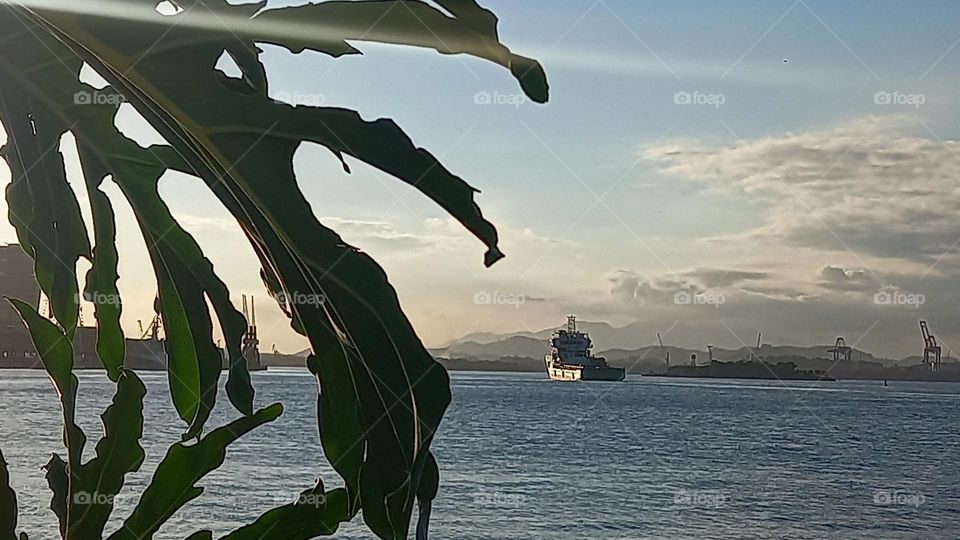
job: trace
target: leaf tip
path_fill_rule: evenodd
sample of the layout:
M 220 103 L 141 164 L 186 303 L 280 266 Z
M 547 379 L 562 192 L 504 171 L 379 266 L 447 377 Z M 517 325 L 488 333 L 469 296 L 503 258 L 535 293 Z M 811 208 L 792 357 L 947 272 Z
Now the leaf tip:
M 505 254 L 502 253 L 497 246 L 492 246 L 485 254 L 484 259 L 484 263 L 485 267 L 490 267 L 501 259 L 505 258 Z
M 530 99 L 537 103 L 542 104 L 546 103 L 549 99 L 549 85 L 547 81 L 546 74 L 541 64 L 535 60 L 517 55 L 512 55 L 510 62 L 510 71 L 519 82 L 524 91 Z

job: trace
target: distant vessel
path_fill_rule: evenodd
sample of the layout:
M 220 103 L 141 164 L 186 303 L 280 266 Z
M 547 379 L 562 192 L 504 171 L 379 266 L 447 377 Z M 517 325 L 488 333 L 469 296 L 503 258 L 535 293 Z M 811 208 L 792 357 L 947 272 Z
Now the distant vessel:
M 625 377 L 625 368 L 610 367 L 604 358 L 592 356 L 592 342 L 588 334 L 577 330 L 575 316 L 568 316 L 566 329 L 557 330 L 550 340 L 550 351 L 545 357 L 545 365 L 549 378 L 553 380 L 573 381 L 580 380 L 605 381 L 622 381 Z
M 649 374 L 658 376 L 677 377 L 740 379 L 796 380 L 807 381 L 836 381 L 834 378 L 819 370 L 799 370 L 794 362 L 782 362 L 774 363 L 757 360 L 744 360 L 733 362 L 723 362 L 714 360 L 708 365 L 670 366 L 666 372 Z

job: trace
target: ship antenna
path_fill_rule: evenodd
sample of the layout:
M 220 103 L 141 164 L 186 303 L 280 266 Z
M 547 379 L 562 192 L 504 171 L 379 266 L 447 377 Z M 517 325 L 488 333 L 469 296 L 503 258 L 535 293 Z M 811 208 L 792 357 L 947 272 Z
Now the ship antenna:
M 571 333 L 576 333 L 576 315 L 569 315 L 567 318 L 567 331 Z

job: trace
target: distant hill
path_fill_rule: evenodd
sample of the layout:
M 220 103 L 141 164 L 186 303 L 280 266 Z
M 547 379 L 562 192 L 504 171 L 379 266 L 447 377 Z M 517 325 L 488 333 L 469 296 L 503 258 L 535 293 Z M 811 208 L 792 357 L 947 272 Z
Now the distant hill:
M 508 334 L 498 334 L 486 332 L 469 334 L 451 342 L 447 346 L 430 350 L 434 356 L 451 359 L 462 359 L 492 362 L 508 357 L 528 358 L 539 360 L 547 350 L 547 341 L 553 332 L 553 328 L 535 332 L 520 332 Z M 638 324 L 616 327 L 604 322 L 581 322 L 577 323 L 580 329 L 589 333 L 595 345 L 595 354 L 606 358 L 615 365 L 638 365 L 655 366 L 664 364 L 664 354 L 658 346 L 649 344 L 649 336 L 644 334 Z M 782 345 L 762 344 L 757 356 L 771 360 L 784 359 L 828 359 L 831 355 L 827 350 L 833 347 L 833 343 L 818 345 Z M 706 348 L 699 350 L 666 345 L 665 350 L 669 352 L 672 364 L 689 364 L 691 356 L 695 353 L 699 362 L 708 362 L 709 354 Z M 754 352 L 748 346 L 735 349 L 714 348 L 714 359 L 722 361 L 735 361 L 749 358 Z M 909 357 L 900 361 L 878 358 L 866 351 L 853 349 L 853 360 L 891 364 L 912 364 L 920 362 L 918 357 Z
M 548 340 L 555 329 L 550 328 L 535 332 L 526 331 L 504 334 L 485 332 L 471 333 L 450 342 L 446 345 L 429 351 L 434 357 L 444 359 L 447 366 L 456 369 L 480 368 L 480 362 L 487 369 L 529 371 L 542 370 L 542 359 L 548 348 Z M 589 333 L 595 345 L 595 354 L 605 357 L 611 364 L 626 367 L 632 372 L 657 371 L 664 367 L 664 352 L 656 345 L 650 345 L 649 332 L 644 332 L 638 323 L 617 327 L 604 322 L 578 321 L 578 328 Z M 834 343 L 808 346 L 762 344 L 757 354 L 761 359 L 774 362 L 785 361 L 799 362 L 807 369 L 828 369 L 833 362 L 820 362 L 831 358 L 830 350 Z M 919 364 L 923 358 L 915 355 L 898 360 L 879 358 L 868 352 L 854 348 L 852 357 L 854 361 L 890 366 L 905 366 Z M 691 355 L 696 354 L 698 363 L 708 363 L 709 351 L 667 345 L 664 350 L 669 353 L 672 365 L 685 365 L 691 363 Z M 714 359 L 721 361 L 736 361 L 750 358 L 754 352 L 748 346 L 734 349 L 714 348 Z M 292 355 L 266 355 L 265 365 L 304 365 L 304 359 L 309 353 L 309 349 Z M 958 362 L 956 358 L 943 357 L 943 363 Z
M 496 361 L 503 357 L 519 357 L 535 359 L 541 359 L 548 350 L 546 338 L 542 339 L 522 336 L 515 336 L 486 343 L 480 343 L 471 341 L 457 342 L 445 348 L 430 350 L 431 354 L 436 357 L 491 361 Z

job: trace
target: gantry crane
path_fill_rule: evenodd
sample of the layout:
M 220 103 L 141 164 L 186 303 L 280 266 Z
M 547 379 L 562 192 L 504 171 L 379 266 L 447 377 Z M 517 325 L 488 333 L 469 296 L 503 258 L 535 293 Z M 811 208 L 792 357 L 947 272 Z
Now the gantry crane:
M 664 354 L 665 364 L 669 369 L 670 363 L 670 354 L 665 348 L 662 342 L 661 336 L 659 332 L 657 332 L 657 336 L 659 345 L 662 353 Z
M 937 343 L 935 336 L 931 333 L 925 320 L 920 320 L 919 324 L 924 341 L 923 360 L 924 365 L 928 367 L 931 371 L 938 371 L 941 363 L 941 348 Z
M 852 355 L 852 348 L 846 345 L 843 337 L 837 337 L 834 347 L 826 351 L 833 354 L 833 361 L 838 362 L 842 360 L 850 362 Z

